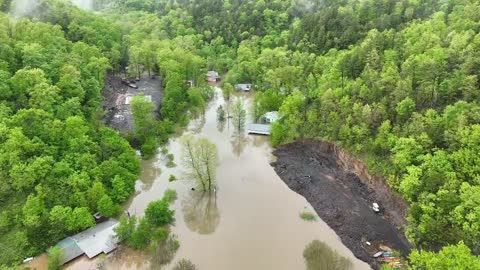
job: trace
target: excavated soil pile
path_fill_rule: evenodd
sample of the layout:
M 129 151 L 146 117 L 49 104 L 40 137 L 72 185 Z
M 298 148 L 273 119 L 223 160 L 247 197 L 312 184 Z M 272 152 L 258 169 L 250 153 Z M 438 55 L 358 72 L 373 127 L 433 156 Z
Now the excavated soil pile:
M 401 229 L 406 211 L 406 203 L 394 194 L 384 194 L 391 191 L 387 188 L 376 190 L 376 185 L 371 184 L 371 178 L 360 177 L 352 172 L 353 164 L 346 164 L 345 153 L 332 144 L 310 140 L 305 140 L 281 146 L 273 152 L 277 159 L 272 165 L 282 180 L 293 190 L 305 197 L 314 208 L 321 219 L 327 223 L 339 236 L 344 244 L 353 252 L 356 257 L 370 264 L 374 269 L 378 269 L 378 262 L 371 256 L 377 251 L 375 247 L 382 244 L 399 251 L 405 256 L 409 253 L 411 247 Z M 371 207 L 373 202 L 377 202 L 382 206 L 387 206 L 381 215 L 373 212 Z M 388 206 L 394 206 L 398 209 L 389 209 Z M 372 245 L 368 246 L 365 241 L 369 241 Z M 342 156 L 340 161 L 339 152 Z

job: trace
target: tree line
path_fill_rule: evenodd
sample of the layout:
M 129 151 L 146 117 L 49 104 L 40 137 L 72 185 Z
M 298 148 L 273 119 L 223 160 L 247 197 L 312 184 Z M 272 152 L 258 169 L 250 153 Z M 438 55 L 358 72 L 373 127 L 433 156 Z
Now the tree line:
M 65 12 L 52 14 L 47 12 L 36 14 L 43 20 L 15 19 L 0 12 L 0 248 L 0 265 L 21 262 L 24 258 L 37 255 L 48 247 L 69 234 L 88 228 L 95 224 L 92 214 L 98 212 L 107 217 L 114 216 L 119 212 L 119 204 L 125 201 L 134 190 L 134 183 L 138 175 L 139 163 L 132 148 L 119 134 L 101 124 L 101 97 L 106 72 L 114 68 L 118 61 L 120 37 L 116 28 L 100 17 L 66 6 Z M 41 22 L 49 16 L 48 22 Z

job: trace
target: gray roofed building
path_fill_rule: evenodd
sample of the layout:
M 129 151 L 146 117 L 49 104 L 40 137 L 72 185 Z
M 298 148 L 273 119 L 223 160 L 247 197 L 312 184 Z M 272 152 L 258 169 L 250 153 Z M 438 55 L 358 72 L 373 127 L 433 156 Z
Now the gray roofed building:
M 251 90 L 252 88 L 252 84 L 236 84 L 235 87 L 235 89 L 239 91 L 243 91 L 247 92 Z
M 102 253 L 106 254 L 113 250 L 117 247 L 118 241 L 114 238 L 115 234 L 113 230 L 118 223 L 116 220 L 111 219 L 107 221 L 102 223 L 101 223 L 94 227 L 88 229 L 71 237 L 71 238 L 75 240 L 79 246 L 90 259 Z
M 262 124 L 250 124 L 247 130 L 248 134 L 253 134 L 266 135 L 270 135 L 271 130 L 271 126 L 270 125 Z
M 219 72 L 213 71 L 208 71 L 207 74 L 207 80 L 210 82 L 215 82 L 220 81 L 220 77 L 218 73 Z
M 115 237 L 115 234 L 113 230 L 117 225 L 119 221 L 112 219 L 101 223 L 96 226 L 88 229 L 82 232 L 67 238 L 59 242 L 56 246 L 62 249 L 65 255 L 62 265 L 84 254 L 86 254 L 90 259 L 102 253 L 107 254 L 114 250 L 118 247 L 118 241 Z
M 58 247 L 63 250 L 63 255 L 62 259 L 61 264 L 64 264 L 80 256 L 84 253 L 73 239 L 69 237 L 68 237 L 57 243 L 56 247 Z

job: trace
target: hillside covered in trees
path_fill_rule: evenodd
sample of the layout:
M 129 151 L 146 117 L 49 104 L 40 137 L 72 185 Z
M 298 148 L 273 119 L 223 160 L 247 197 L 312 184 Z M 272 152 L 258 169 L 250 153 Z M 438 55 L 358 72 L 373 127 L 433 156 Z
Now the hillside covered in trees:
M 34 12 L 15 14 L 8 0 L 0 0 L 0 96 L 0 251 L 0 265 L 18 264 L 25 257 L 35 255 L 66 235 L 92 226 L 94 211 L 115 217 L 121 204 L 132 194 L 139 169 L 139 162 L 131 145 L 139 145 L 145 157 L 151 155 L 176 127 L 187 124 L 190 115 L 203 112 L 212 92 L 200 83 L 191 89 L 185 86 L 185 80 L 203 81 L 205 71 L 215 69 L 224 75 L 224 84 L 251 83 L 255 84 L 254 115 L 259 116 L 268 111 L 278 110 L 283 118 L 273 126 L 272 144 L 276 145 L 304 138 L 313 138 L 337 143 L 367 163 L 371 172 L 385 177 L 389 183 L 410 205 L 406 234 L 416 249 L 410 257 L 410 269 L 480 269 L 480 259 L 473 254 L 480 254 L 480 108 L 480 2 L 472 0 L 352 0 L 338 1 L 228 0 L 158 1 L 140 0 L 94 1 L 95 12 L 81 10 L 61 0 L 36 1 Z M 101 94 L 107 72 L 121 72 L 127 67 L 132 77 L 139 73 L 157 73 L 163 78 L 164 95 L 158 116 L 147 106 L 139 106 L 134 134 L 125 138 L 102 124 Z

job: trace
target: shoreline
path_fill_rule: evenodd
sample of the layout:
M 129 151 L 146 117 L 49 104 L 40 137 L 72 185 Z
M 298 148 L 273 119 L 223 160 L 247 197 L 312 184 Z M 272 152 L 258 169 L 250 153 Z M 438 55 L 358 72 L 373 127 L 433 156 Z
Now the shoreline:
M 279 146 L 273 153 L 278 159 L 271 164 L 278 175 L 287 185 L 291 189 L 305 197 L 314 208 L 319 217 L 335 231 L 342 241 L 353 253 L 359 259 L 367 263 L 374 269 L 379 269 L 379 262 L 371 256 L 377 252 L 380 245 L 384 245 L 400 252 L 402 256 L 407 256 L 412 248 L 406 237 L 398 219 L 404 219 L 406 211 L 406 206 L 397 196 L 390 194 L 388 189 L 379 189 L 379 193 L 357 175 L 345 168 L 345 160 L 341 160 L 333 144 L 312 140 L 304 140 Z M 381 206 L 389 206 L 394 205 L 399 207 L 394 209 L 386 208 L 383 214 L 375 214 L 371 208 L 372 202 L 379 202 Z M 367 241 L 372 242 L 370 246 L 366 244 Z M 385 218 L 390 215 L 396 218 Z M 385 198 L 391 198 L 389 203 Z

